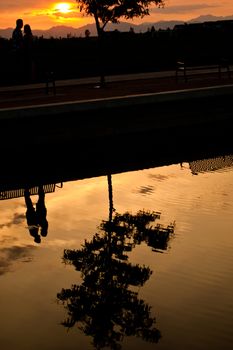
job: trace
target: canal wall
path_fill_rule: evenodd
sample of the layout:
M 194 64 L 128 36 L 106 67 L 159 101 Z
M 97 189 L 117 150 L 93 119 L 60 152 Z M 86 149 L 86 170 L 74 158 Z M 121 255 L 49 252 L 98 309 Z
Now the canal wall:
M 233 85 L 222 85 L 206 88 L 188 89 L 175 91 L 145 94 L 99 99 L 40 105 L 36 105 L 28 107 L 14 108 L 6 108 L 0 109 L 0 118 L 1 128 L 6 131 L 3 136 L 7 134 L 11 134 L 11 141 L 16 143 L 19 139 L 21 144 L 31 142 L 36 145 L 45 142 L 49 142 L 52 140 L 59 143 L 71 142 L 77 140 L 90 140 L 110 136 L 114 137 L 120 135 L 151 131 L 160 132 L 171 128 L 184 127 L 191 127 L 194 125 L 202 125 L 206 123 L 227 122 L 231 122 L 233 118 Z M 5 142 L 9 141 L 7 136 Z

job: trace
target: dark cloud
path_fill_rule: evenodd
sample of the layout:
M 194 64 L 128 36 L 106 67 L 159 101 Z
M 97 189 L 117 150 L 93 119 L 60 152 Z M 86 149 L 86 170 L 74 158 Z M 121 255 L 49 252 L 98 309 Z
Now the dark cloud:
M 142 186 L 140 187 L 138 192 L 141 194 L 145 195 L 149 195 L 153 193 L 154 191 L 154 190 L 153 186 L 147 185 L 149 186 Z
M 163 14 L 180 14 L 189 13 L 196 10 L 201 10 L 205 9 L 214 8 L 220 7 L 220 5 L 215 3 L 216 4 L 198 3 L 196 4 L 178 5 L 173 6 L 165 5 L 165 7 L 163 8 L 155 8 L 151 10 L 151 13 L 158 13 L 158 12 Z
M 17 225 L 21 223 L 25 220 L 25 214 L 19 213 L 14 213 L 13 217 L 10 221 L 6 223 L 0 224 L 0 229 L 5 228 L 3 227 L 8 227 L 8 228 L 12 226 L 13 225 Z
M 169 177 L 170 176 L 158 174 L 149 174 L 149 177 L 156 180 L 161 181 L 167 180 Z
M 18 261 L 25 262 L 30 262 L 32 259 L 32 255 L 31 250 L 37 248 L 31 245 L 28 245 L 23 247 L 19 246 L 13 246 L 8 248 L 4 248 L 0 249 L 0 276 L 10 271 L 11 271 L 11 266 L 12 266 L 14 262 Z
M 0 242 L 0 246 L 9 245 L 9 244 L 14 245 L 17 240 L 18 242 L 18 238 L 11 235 L 4 235 L 2 236 L 1 237 Z

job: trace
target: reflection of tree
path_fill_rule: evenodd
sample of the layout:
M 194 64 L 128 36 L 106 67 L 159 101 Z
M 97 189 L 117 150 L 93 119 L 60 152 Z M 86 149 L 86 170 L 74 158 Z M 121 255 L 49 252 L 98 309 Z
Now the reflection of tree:
M 135 215 L 128 213 L 121 215 L 117 213 L 112 214 L 110 209 L 110 216 L 108 221 L 102 221 L 98 231 L 90 242 L 86 240 L 81 250 L 64 250 L 64 263 L 74 265 L 77 271 L 81 272 L 83 283 L 79 285 L 74 285 L 69 289 L 63 289 L 57 296 L 58 300 L 62 302 L 68 311 L 68 317 L 62 324 L 69 328 L 75 325 L 86 334 L 93 337 L 93 345 L 98 349 L 106 347 L 113 349 L 121 349 L 120 343 L 124 336 L 136 336 L 150 342 L 158 342 L 161 336 L 160 332 L 155 326 L 155 319 L 151 314 L 151 307 L 138 297 L 138 293 L 134 288 L 142 286 L 149 279 L 152 272 L 149 267 L 136 265 L 127 262 L 129 253 L 135 246 L 144 242 L 156 249 L 166 249 L 169 238 L 174 229 L 173 224 L 165 228 L 160 225 L 152 226 L 153 222 L 159 218 L 159 213 L 140 211 Z

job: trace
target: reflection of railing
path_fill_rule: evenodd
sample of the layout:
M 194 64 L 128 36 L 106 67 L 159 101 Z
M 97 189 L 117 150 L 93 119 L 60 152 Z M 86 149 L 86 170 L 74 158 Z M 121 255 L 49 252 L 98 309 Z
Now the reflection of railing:
M 24 196 L 24 193 L 25 189 L 19 188 L 21 189 L 5 190 L 0 191 L 0 200 L 10 199 L 22 197 Z M 63 185 L 62 183 L 58 185 L 56 184 L 49 184 L 43 185 L 44 194 L 45 193 L 50 193 L 55 192 L 55 187 L 60 187 L 60 189 Z M 39 186 L 29 187 L 30 193 L 30 195 L 36 195 L 38 194 Z
M 225 156 L 214 158 L 205 159 L 201 160 L 193 161 L 189 163 L 190 169 L 193 175 L 201 172 L 207 172 L 214 171 L 233 166 L 233 155 L 228 155 L 230 156 Z

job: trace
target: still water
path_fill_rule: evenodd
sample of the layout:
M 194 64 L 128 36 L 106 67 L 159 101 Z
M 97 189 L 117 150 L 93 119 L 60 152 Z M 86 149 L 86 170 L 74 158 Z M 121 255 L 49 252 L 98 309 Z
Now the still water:
M 0 277 L 1 281 L 0 296 L 0 348 L 9 350 L 18 349 L 68 350 L 81 349 L 190 349 L 216 349 L 231 350 L 233 342 L 233 216 L 233 158 L 229 156 L 213 160 L 178 164 L 62 183 L 63 187 L 56 186 L 54 191 L 45 194 L 45 205 L 47 209 L 48 233 L 41 237 L 41 243 L 36 243 L 29 233 L 24 197 L 0 200 Z M 38 201 L 38 195 L 30 195 L 33 205 Z

